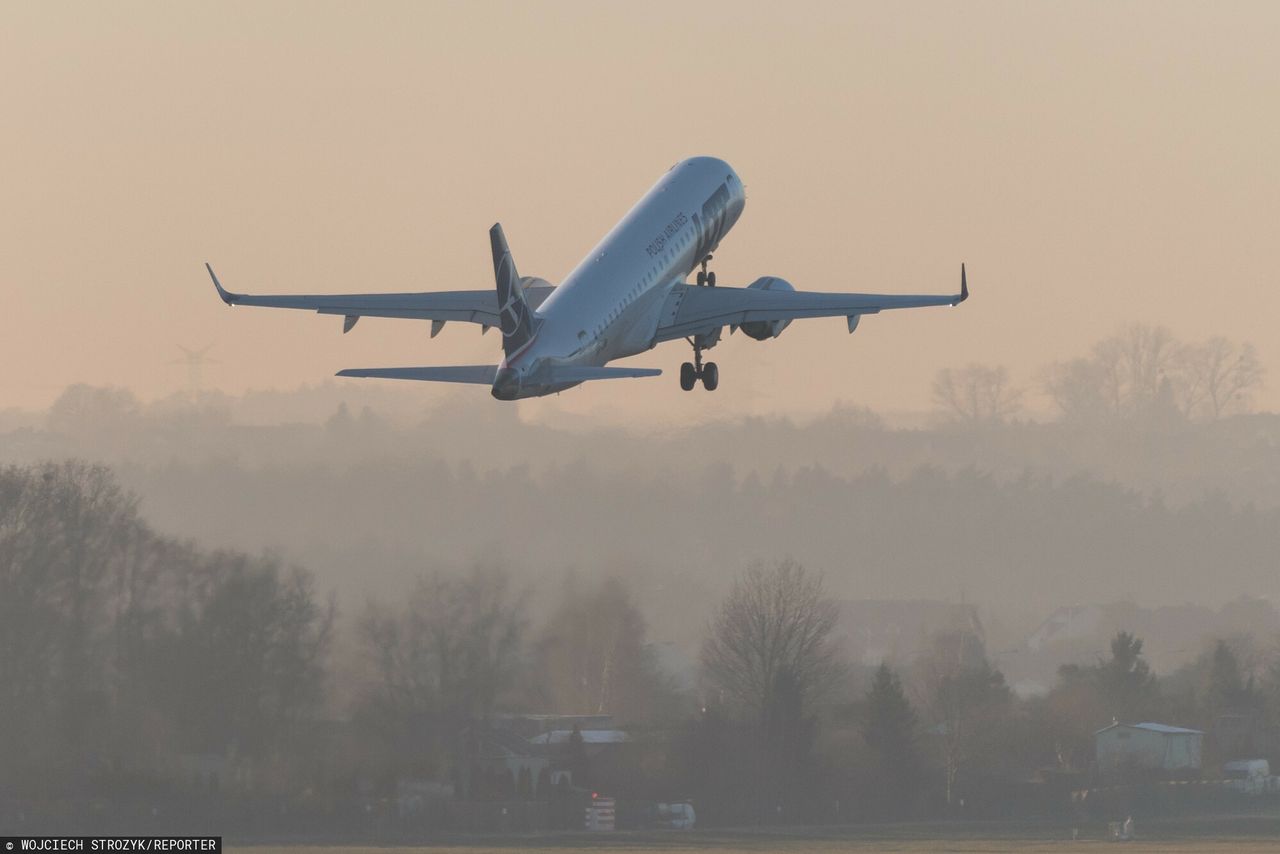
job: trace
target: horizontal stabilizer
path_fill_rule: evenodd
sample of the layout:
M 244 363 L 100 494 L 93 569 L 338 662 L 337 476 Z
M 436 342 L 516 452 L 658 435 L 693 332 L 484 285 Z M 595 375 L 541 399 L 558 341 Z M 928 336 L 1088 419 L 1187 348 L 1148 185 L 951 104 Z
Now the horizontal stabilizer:
M 629 368 L 616 367 L 562 366 L 551 367 L 552 382 L 582 382 L 618 378 L 634 378 L 658 376 L 663 372 L 659 369 Z
M 471 365 L 466 366 L 416 367 L 356 369 L 349 369 L 338 372 L 337 376 L 350 377 L 396 379 L 492 385 L 497 371 L 498 365 Z

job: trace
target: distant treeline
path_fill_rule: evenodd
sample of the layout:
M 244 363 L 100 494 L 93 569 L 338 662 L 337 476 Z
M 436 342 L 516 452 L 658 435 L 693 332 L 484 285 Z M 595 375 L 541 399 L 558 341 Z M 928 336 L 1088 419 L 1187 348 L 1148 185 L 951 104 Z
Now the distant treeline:
M 424 565 L 460 568 L 490 556 L 516 561 L 528 581 L 554 577 L 567 566 L 591 573 L 602 563 L 621 561 L 649 582 L 640 596 L 647 615 L 655 617 L 647 591 L 680 584 L 694 611 L 707 607 L 737 567 L 760 556 L 792 556 L 826 572 L 833 592 L 851 598 L 970 597 L 999 610 L 1046 614 L 1060 604 L 1132 598 L 1153 605 L 1193 601 L 1216 604 L 1241 594 L 1275 595 L 1276 515 L 1280 507 L 1280 416 L 1243 415 L 1212 421 L 1082 423 L 942 423 L 927 430 L 889 430 L 870 413 L 846 409 L 802 426 L 780 418 L 717 423 L 661 435 L 602 430 L 579 433 L 519 423 L 512 410 L 491 405 L 395 427 L 372 412 L 353 413 L 340 406 L 326 424 L 238 425 L 216 408 L 143 406 L 125 392 L 82 387 L 69 390 L 41 426 L 0 434 L 0 457 L 14 462 L 82 455 L 111 463 L 159 528 L 206 543 L 255 551 L 273 547 L 304 563 L 343 598 L 390 592 Z M 671 619 L 673 630 L 687 624 L 688 613 Z
M 248 469 L 430 461 L 471 467 L 480 472 L 526 467 L 534 472 L 580 464 L 607 476 L 657 472 L 683 475 L 726 464 L 741 476 L 816 466 L 847 477 L 878 467 L 900 479 L 926 464 L 952 471 L 971 467 L 1004 479 L 1030 472 L 1064 478 L 1084 474 L 1155 494 L 1177 505 L 1216 492 L 1234 503 L 1270 508 L 1280 503 L 1280 414 L 1253 412 L 1266 375 L 1251 345 L 1215 336 L 1196 342 L 1179 341 L 1164 327 L 1131 324 L 1096 342 L 1081 357 L 1032 369 L 976 364 L 941 370 L 934 381 L 932 412 L 895 427 L 866 407 L 839 404 L 817 418 L 771 417 L 718 418 L 712 404 L 703 423 L 669 426 L 654 418 L 637 430 L 568 421 L 569 428 L 523 423 L 517 407 L 496 406 L 486 395 L 458 393 L 429 411 L 411 385 L 330 382 L 283 392 L 253 392 L 237 397 L 195 389 L 147 404 L 124 388 L 70 385 L 45 414 L 0 410 L 0 460 L 26 463 L 72 457 L 145 466 L 233 461 Z
M 277 545 L 302 560 L 344 596 L 385 591 L 421 565 L 464 566 L 476 556 L 500 556 L 518 564 L 531 582 L 554 577 L 566 566 L 589 573 L 618 560 L 654 586 L 645 608 L 682 586 L 681 599 L 704 609 L 739 567 L 761 556 L 790 556 L 826 572 L 832 592 L 845 598 L 954 598 L 963 594 L 998 610 L 1047 614 L 1060 604 L 1134 598 L 1146 604 L 1219 603 L 1242 594 L 1265 595 L 1276 591 L 1274 554 L 1280 553 L 1280 510 L 1237 505 L 1216 493 L 1178 504 L 1090 476 L 1059 478 L 1031 473 L 1005 479 L 974 471 L 922 467 L 901 478 L 876 468 L 853 476 L 836 475 L 821 465 L 739 476 L 727 464 L 680 472 L 635 470 L 624 475 L 605 473 L 585 463 L 479 472 L 466 465 L 401 460 L 344 464 L 247 468 L 231 462 L 122 467 L 123 479 L 145 497 L 150 514 L 168 530 L 254 550 Z

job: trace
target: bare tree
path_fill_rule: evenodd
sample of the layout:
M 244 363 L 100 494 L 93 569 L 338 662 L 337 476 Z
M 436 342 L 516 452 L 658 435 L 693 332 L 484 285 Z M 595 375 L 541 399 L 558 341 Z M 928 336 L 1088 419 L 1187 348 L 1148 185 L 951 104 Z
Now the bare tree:
M 465 728 L 485 721 L 499 702 L 515 688 L 524 650 L 525 622 L 523 597 L 512 594 L 509 576 L 502 570 L 477 568 L 464 575 L 433 574 L 420 579 L 402 608 L 370 607 L 359 628 L 365 650 L 373 666 L 373 677 L 361 700 L 361 714 L 406 762 L 435 763 L 444 759 L 448 746 L 460 747 L 459 734 Z
M 133 392 L 125 388 L 92 386 L 85 384 L 75 384 L 67 387 L 50 408 L 47 416 L 48 428 L 57 432 L 76 435 L 101 431 L 118 431 L 139 416 L 141 407 Z
M 1053 401 L 1063 420 L 1081 424 L 1097 423 L 1112 419 L 1115 411 L 1102 393 L 1103 381 L 1103 371 L 1094 360 L 1087 358 L 1077 358 L 1064 362 L 1054 363 L 1045 369 L 1043 383 L 1044 391 Z
M 1215 336 L 1202 343 L 1183 347 L 1179 355 L 1180 381 L 1179 388 L 1179 405 L 1186 416 L 1216 420 L 1233 412 L 1248 411 L 1253 392 L 1262 384 L 1264 371 L 1252 343 L 1236 344 L 1221 336 Z
M 933 384 L 933 397 L 936 405 L 952 420 L 969 425 L 1001 424 L 1020 412 L 1023 390 L 1013 385 L 1004 366 L 990 366 L 973 363 L 960 369 L 944 368 L 936 374 Z
M 825 595 L 821 575 L 809 573 L 796 561 L 786 560 L 773 565 L 753 564 L 735 583 L 713 619 L 702 649 L 702 666 L 708 686 L 719 695 L 721 702 L 738 712 L 740 730 L 746 737 L 743 756 L 752 768 L 749 797 L 754 809 L 779 819 L 793 815 L 806 788 L 817 724 L 809 709 L 834 680 L 841 667 L 831 636 L 838 618 L 834 603 Z
M 108 469 L 77 462 L 0 470 L 0 775 L 25 780 L 33 768 L 70 780 L 91 758 L 111 767 L 150 770 L 165 767 L 175 751 L 240 749 L 279 758 L 290 745 L 304 716 L 320 707 L 331 610 L 316 600 L 310 576 L 300 570 L 283 572 L 274 560 L 227 552 L 211 554 L 155 535 L 136 513 L 136 498 L 120 487 Z
M 1011 700 L 1011 693 L 1005 683 L 1003 675 L 988 663 L 980 630 L 961 628 L 935 634 L 929 655 L 920 663 L 924 683 L 925 707 L 941 744 L 946 802 L 950 805 L 958 801 L 961 775 L 977 757 L 993 753 L 983 749 L 984 742 L 999 736 L 992 735 L 999 732 L 998 719 Z
M 136 499 L 121 489 L 107 469 L 78 461 L 23 469 L 10 468 L 0 472 L 0 731 L 5 753 L 23 753 L 40 737 L 50 738 L 46 753 L 70 756 L 92 748 L 90 731 L 106 718 L 112 664 L 110 599 L 115 579 L 128 574 L 150 538 L 136 513 Z
M 318 712 L 324 697 L 325 662 L 331 638 L 334 604 L 317 597 L 312 576 L 299 568 L 286 568 L 271 556 L 257 557 L 228 551 L 212 553 L 199 561 L 177 619 L 177 626 L 160 658 L 154 693 L 168 705 L 187 750 L 269 759 L 291 746 L 300 722 Z
M 1095 344 L 1090 356 L 1049 366 L 1043 385 L 1065 419 L 1080 422 L 1127 421 L 1176 417 L 1215 419 L 1248 408 L 1252 394 L 1261 384 L 1264 372 L 1252 344 L 1236 344 L 1219 335 L 1199 344 L 1180 344 L 1165 327 L 1133 324 Z
M 838 619 L 834 603 L 825 595 L 821 576 L 807 571 L 796 561 L 786 560 L 769 567 L 755 563 L 737 580 L 713 619 L 701 653 L 702 667 L 711 686 L 723 693 L 724 697 L 766 722 L 782 685 L 802 703 L 817 697 L 841 668 L 830 636 Z
M 566 580 L 559 604 L 540 633 L 538 642 L 539 680 L 552 710 L 568 713 L 610 713 L 631 720 L 642 720 L 671 699 L 672 691 L 659 670 L 651 647 L 646 643 L 646 623 L 625 586 L 615 578 L 589 582 L 572 575 Z
M 1089 357 L 1052 365 L 1047 371 L 1044 386 L 1065 419 L 1076 421 L 1124 421 L 1162 415 L 1167 407 L 1171 409 L 1181 347 L 1166 327 L 1132 324 L 1119 332 L 1096 343 Z

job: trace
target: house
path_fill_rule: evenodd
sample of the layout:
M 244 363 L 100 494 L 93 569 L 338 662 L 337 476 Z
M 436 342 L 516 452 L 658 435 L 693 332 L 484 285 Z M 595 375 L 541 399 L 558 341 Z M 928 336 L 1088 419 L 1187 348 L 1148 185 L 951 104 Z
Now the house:
M 509 713 L 494 716 L 491 721 L 493 728 L 509 731 L 530 740 L 544 733 L 561 730 L 570 731 L 576 726 L 582 730 L 609 729 L 613 717 L 608 714 L 589 714 L 573 715 L 551 714 Z
M 471 731 L 466 736 L 473 745 L 471 749 L 472 765 L 461 768 L 458 791 L 465 798 L 475 800 L 525 800 L 546 798 L 554 782 L 552 778 L 554 758 L 544 746 L 534 745 L 518 735 L 501 729 L 488 728 Z
M 1106 779 L 1132 776 L 1185 777 L 1198 775 L 1201 767 L 1201 755 L 1204 732 L 1197 730 L 1149 722 L 1133 724 L 1115 723 L 1095 733 L 1096 760 L 1099 773 Z

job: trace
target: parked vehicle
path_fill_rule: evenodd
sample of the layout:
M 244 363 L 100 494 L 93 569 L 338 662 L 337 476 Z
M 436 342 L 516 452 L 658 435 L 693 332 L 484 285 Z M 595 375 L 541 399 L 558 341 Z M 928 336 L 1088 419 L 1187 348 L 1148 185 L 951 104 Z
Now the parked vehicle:
M 1248 759 L 1229 761 L 1223 765 L 1223 775 L 1231 789 L 1249 795 L 1260 795 L 1266 793 L 1270 787 L 1271 776 L 1268 759 Z

